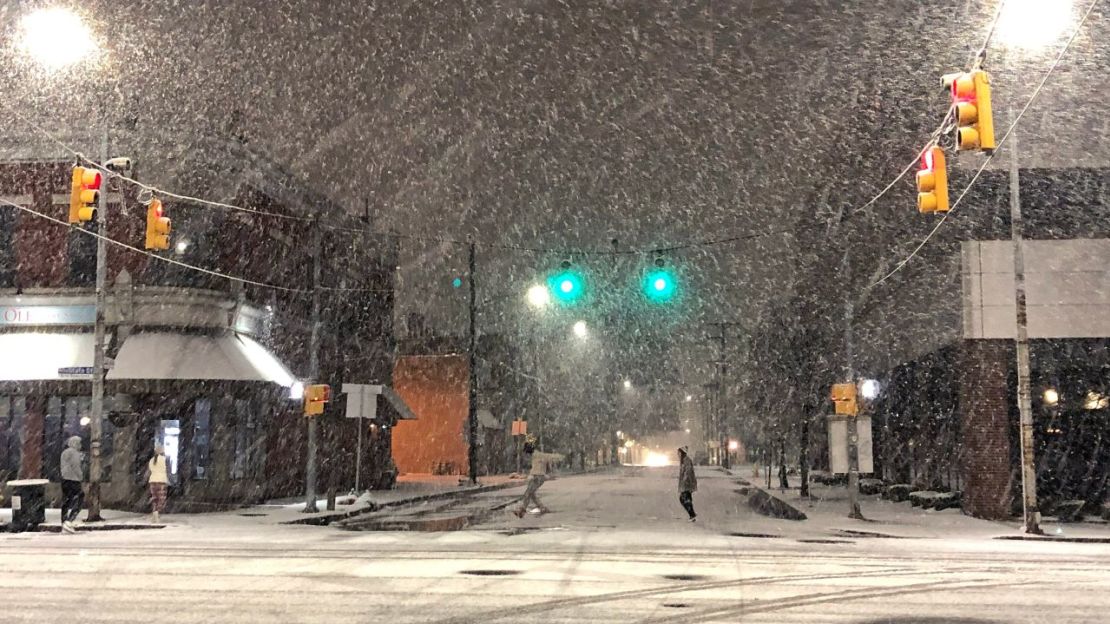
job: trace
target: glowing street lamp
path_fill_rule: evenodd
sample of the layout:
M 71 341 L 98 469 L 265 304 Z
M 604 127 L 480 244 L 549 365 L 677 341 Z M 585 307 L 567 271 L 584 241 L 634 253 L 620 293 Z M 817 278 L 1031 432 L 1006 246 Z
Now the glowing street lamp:
M 627 379 L 625 379 L 623 383 L 624 388 L 626 389 L 630 389 L 632 388 L 632 384 L 631 380 Z
M 1037 51 L 1053 43 L 1071 27 L 1074 21 L 1072 0 L 1006 0 L 996 28 L 994 37 L 1006 47 L 1031 51 Z
M 544 308 L 550 303 L 551 297 L 549 289 L 543 285 L 537 284 L 530 287 L 527 293 L 527 300 L 530 305 L 536 308 Z
M 881 387 L 879 381 L 872 379 L 866 379 L 861 382 L 860 387 L 860 392 L 863 398 L 869 400 L 875 399 L 879 395 Z
M 574 334 L 580 338 L 585 338 L 588 334 L 588 330 L 587 326 L 585 322 L 580 320 L 575 323 L 573 327 Z
M 1046 405 L 1051 406 L 1056 406 L 1059 402 L 1060 397 L 1058 391 L 1053 388 L 1049 388 L 1044 391 L 1043 396 L 1043 400 Z
M 18 42 L 19 48 L 36 62 L 49 71 L 57 71 L 93 56 L 98 49 L 88 25 L 75 13 L 60 6 L 40 9 L 26 15 L 21 21 Z

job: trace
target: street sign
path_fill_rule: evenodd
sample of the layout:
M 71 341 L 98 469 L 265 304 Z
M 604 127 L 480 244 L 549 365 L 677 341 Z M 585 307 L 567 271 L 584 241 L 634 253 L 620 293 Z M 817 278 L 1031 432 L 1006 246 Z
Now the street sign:
M 58 369 L 58 373 L 59 377 L 68 378 L 72 378 L 91 377 L 93 373 L 94 368 L 90 366 L 88 367 L 62 367 Z
M 343 384 L 342 390 L 347 396 L 345 417 L 357 419 L 376 419 L 378 396 L 382 393 L 382 386 L 366 384 Z
M 828 426 L 830 471 L 835 474 L 845 474 L 849 472 L 848 445 L 848 417 L 832 415 L 828 417 Z M 859 470 L 860 474 L 869 474 L 873 472 L 873 446 L 871 424 L 871 418 L 867 416 L 856 417 L 858 444 L 857 442 Z

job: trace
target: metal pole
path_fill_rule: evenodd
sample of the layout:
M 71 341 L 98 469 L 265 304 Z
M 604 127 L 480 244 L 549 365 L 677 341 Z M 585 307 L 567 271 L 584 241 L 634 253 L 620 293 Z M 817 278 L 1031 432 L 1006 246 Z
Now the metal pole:
M 322 244 L 321 231 L 317 218 L 312 224 L 313 234 L 313 262 L 311 328 L 309 351 L 309 376 L 315 383 L 318 379 L 319 368 L 320 316 L 320 293 Z M 318 512 L 316 499 L 317 461 L 317 416 L 309 416 L 307 420 L 307 427 L 306 494 L 305 514 Z
M 357 430 L 356 463 L 355 482 L 355 487 L 356 497 L 361 491 L 360 486 L 361 459 L 363 444 L 363 429 L 365 425 L 361 413 L 356 420 Z M 360 391 L 362 403 L 360 404 L 365 405 L 365 388 L 363 387 Z M 376 394 L 373 400 L 377 400 Z
M 716 409 L 720 450 L 720 465 L 726 469 L 730 468 L 727 427 L 725 420 L 725 398 L 724 381 L 727 373 L 726 354 L 727 350 L 726 341 L 726 324 L 720 324 L 720 346 L 718 366 L 717 400 Z
M 478 433 L 477 418 L 477 391 L 476 350 L 477 346 L 476 323 L 476 290 L 475 279 L 476 257 L 476 246 L 472 240 L 468 245 L 468 259 L 469 295 L 468 299 L 469 321 L 468 376 L 469 380 L 468 387 L 469 477 L 472 484 L 477 484 L 478 478 L 477 437 Z
M 95 286 L 95 313 L 94 344 L 90 418 L 89 500 L 87 516 L 88 521 L 102 521 L 101 510 L 102 449 L 105 375 L 105 306 L 107 267 L 107 199 L 110 177 L 103 171 L 104 181 L 99 197 L 97 212 L 97 240 Z M 107 124 L 104 124 L 101 145 L 101 164 L 108 160 L 109 141 Z
M 1011 151 L 1010 174 L 1010 199 L 1011 227 L 1014 261 L 1016 318 L 1016 350 L 1018 385 L 1017 396 L 1020 415 L 1020 427 L 1024 531 L 1029 534 L 1042 534 L 1036 488 L 1036 475 L 1034 457 L 1034 424 L 1031 404 L 1030 357 L 1028 340 L 1027 317 L 1023 248 L 1023 223 L 1020 201 L 1019 159 L 1015 124 L 1007 140 Z M 1013 120 L 1012 105 L 1010 111 Z
M 864 519 L 859 502 L 859 468 L 858 425 L 856 416 L 847 416 L 847 434 L 849 470 L 848 477 L 849 518 L 858 519 Z M 847 382 L 855 383 L 853 331 L 854 307 L 850 291 L 845 306 L 845 378 Z M 842 283 L 849 284 L 850 264 L 848 249 L 844 252 L 842 268 L 843 272 Z

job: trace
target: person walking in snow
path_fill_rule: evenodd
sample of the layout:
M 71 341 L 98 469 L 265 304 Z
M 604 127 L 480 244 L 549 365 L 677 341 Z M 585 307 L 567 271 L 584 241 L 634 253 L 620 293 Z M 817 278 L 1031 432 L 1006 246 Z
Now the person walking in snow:
M 164 509 L 167 497 L 168 481 L 168 475 L 166 459 L 163 446 L 156 444 L 154 456 L 148 461 L 148 483 L 152 512 L 152 521 L 156 523 L 160 522 L 160 514 Z
M 540 510 L 541 514 L 550 511 L 537 497 L 537 491 L 546 480 L 551 464 L 562 460 L 564 456 L 560 454 L 539 452 L 535 447 L 535 439 L 529 436 L 524 445 L 525 460 L 531 462 L 531 468 L 526 490 L 519 508 L 513 511 L 518 518 L 522 518 L 527 511 L 530 503 Z
M 84 477 L 82 443 L 80 436 L 71 436 L 67 441 L 67 446 L 60 455 L 60 471 L 62 491 L 62 499 L 61 514 L 62 530 L 67 533 L 75 533 L 75 524 L 84 502 L 83 481 Z
M 693 463 L 688 455 L 687 447 L 680 447 L 678 450 L 679 464 L 678 487 L 679 491 L 679 501 L 688 514 L 690 522 L 696 522 L 697 515 L 694 510 L 692 497 L 697 488 L 697 480 Z

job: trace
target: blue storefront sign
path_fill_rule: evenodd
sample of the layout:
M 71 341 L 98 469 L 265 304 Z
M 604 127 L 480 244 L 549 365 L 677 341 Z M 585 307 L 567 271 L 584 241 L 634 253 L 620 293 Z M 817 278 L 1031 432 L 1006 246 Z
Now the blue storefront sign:
M 0 326 L 39 326 L 62 325 L 92 325 L 95 321 L 95 306 L 90 303 L 80 305 L 6 305 L 0 306 Z

